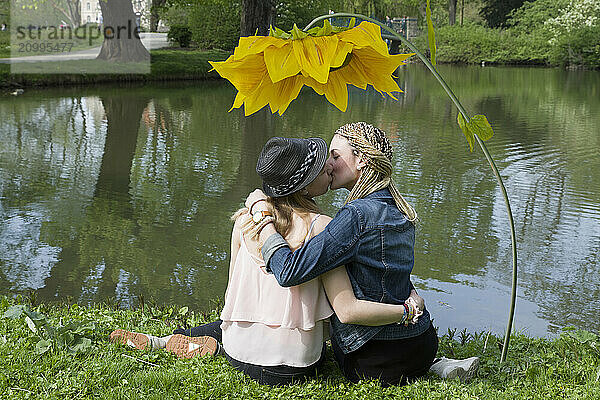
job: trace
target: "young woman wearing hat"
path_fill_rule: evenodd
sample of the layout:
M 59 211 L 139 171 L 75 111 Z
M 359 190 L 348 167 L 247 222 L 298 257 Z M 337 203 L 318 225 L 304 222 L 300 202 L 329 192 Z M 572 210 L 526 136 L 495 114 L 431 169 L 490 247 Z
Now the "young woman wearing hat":
M 263 243 L 261 251 L 266 267 L 282 286 L 300 285 L 345 264 L 355 295 L 361 299 L 402 305 L 408 298 L 413 288 L 410 277 L 414 262 L 414 238 L 417 213 L 398 191 L 392 179 L 392 149 L 383 131 L 363 122 L 344 125 L 336 131 L 331 143 L 327 165 L 332 171 L 331 189 L 347 188 L 350 192 L 345 204 L 322 232 L 294 251 L 277 231 L 277 225 L 267 222 L 261 231 L 258 242 Z M 423 313 L 415 324 L 368 326 L 364 324 L 349 324 L 336 313 L 331 319 L 332 330 L 331 335 L 334 355 L 345 376 L 354 382 L 362 378 L 379 378 L 384 385 L 404 383 L 409 379 L 425 375 L 430 368 L 441 376 L 467 378 L 475 372 L 479 361 L 477 357 L 459 361 L 443 359 L 433 364 L 438 346 L 438 339 L 427 309 Z M 269 210 L 265 194 L 258 189 L 247 198 L 246 205 L 252 204 L 254 213 Z
M 233 215 L 235 225 L 232 233 L 229 278 L 221 320 L 191 329 L 175 331 L 173 335 L 162 338 L 118 329 L 111 334 L 111 339 L 138 347 L 166 348 L 184 357 L 218 352 L 222 342 L 223 352 L 233 366 L 259 382 L 273 385 L 284 384 L 312 375 L 323 360 L 324 321 L 333 314 L 332 306 L 339 320 L 346 324 L 379 325 L 394 323 L 410 324 L 417 321 L 420 313 L 416 300 L 411 298 L 405 304 L 393 305 L 356 299 L 344 267 L 333 269 L 321 277 L 287 288 L 282 288 L 271 274 L 265 273 L 257 239 L 262 229 L 272 224 L 279 230 L 292 249 L 299 249 L 310 238 L 324 229 L 332 218 L 322 215 L 312 198 L 326 192 L 332 180 L 325 165 L 328 156 L 326 143 L 320 138 L 301 139 L 271 138 L 264 146 L 257 164 L 257 172 L 263 180 L 263 189 L 270 197 L 263 196 L 256 204 L 250 204 Z

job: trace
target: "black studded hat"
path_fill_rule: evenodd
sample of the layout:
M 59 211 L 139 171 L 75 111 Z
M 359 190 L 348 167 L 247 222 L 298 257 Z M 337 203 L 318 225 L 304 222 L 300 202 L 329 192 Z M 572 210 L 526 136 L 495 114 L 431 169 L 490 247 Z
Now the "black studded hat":
M 305 187 L 313 181 L 321 171 L 327 158 L 327 145 L 322 138 L 310 138 L 306 139 L 274 137 L 265 144 L 257 161 L 256 171 L 263 181 L 263 190 L 269 197 L 282 197 L 293 193 Z

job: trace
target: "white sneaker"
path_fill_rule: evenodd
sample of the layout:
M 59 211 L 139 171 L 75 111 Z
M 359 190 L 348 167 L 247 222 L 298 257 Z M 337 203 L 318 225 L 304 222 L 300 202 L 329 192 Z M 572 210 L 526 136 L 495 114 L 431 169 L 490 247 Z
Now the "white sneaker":
M 458 377 L 461 382 L 466 382 L 472 378 L 477 371 L 480 361 L 478 357 L 473 357 L 465 359 L 459 360 L 450 359 L 443 357 L 436 360 L 429 370 L 442 378 L 449 379 L 454 379 Z

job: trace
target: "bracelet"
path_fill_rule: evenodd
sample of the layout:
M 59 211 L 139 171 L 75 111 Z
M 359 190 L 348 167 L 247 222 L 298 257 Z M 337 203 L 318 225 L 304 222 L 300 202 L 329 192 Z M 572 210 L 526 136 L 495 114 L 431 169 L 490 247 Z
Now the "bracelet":
M 258 202 L 262 201 L 266 201 L 266 199 L 259 199 L 255 201 L 250 205 L 249 210 L 250 215 L 252 215 L 252 210 L 253 206 L 257 204 Z
M 407 319 L 409 312 L 408 307 L 405 303 L 403 304 L 404 308 L 404 312 L 402 318 L 399 322 L 397 322 L 398 325 L 402 325 L 406 322 L 408 318 Z
M 406 302 L 405 304 L 406 308 L 407 306 L 408 312 L 407 322 L 411 322 L 415 315 L 415 312 L 414 307 L 409 306 Z
M 270 223 L 272 223 L 274 222 L 274 218 L 271 216 L 267 216 L 259 223 L 260 227 L 258 229 L 256 233 L 257 237 L 260 236 L 261 231 Z

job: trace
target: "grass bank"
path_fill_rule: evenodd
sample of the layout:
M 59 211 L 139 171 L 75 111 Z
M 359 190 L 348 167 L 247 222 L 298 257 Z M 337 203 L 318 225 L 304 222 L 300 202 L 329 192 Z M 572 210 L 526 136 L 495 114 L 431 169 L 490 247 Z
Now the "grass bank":
M 123 310 L 107 304 L 85 307 L 75 304 L 31 305 L 22 298 L 12 299 L 1 296 L 0 304 L 0 398 L 141 398 L 145 399 L 186 398 L 237 398 L 376 399 L 391 398 L 432 399 L 455 398 L 459 399 L 486 398 L 494 399 L 539 398 L 600 398 L 600 339 L 595 334 L 570 330 L 557 339 L 540 339 L 517 335 L 512 338 L 508 361 L 501 365 L 499 361 L 501 338 L 487 333 L 474 334 L 450 332 L 440 337 L 440 355 L 455 357 L 480 356 L 482 361 L 478 376 L 468 385 L 431 376 L 404 387 L 380 388 L 376 382 L 349 383 L 342 377 L 332 361 L 332 354 L 320 376 L 310 381 L 286 387 L 274 388 L 260 385 L 236 371 L 221 357 L 207 357 L 181 361 L 166 351 L 138 351 L 108 342 L 108 335 L 116 328 L 150 332 L 159 335 L 168 334 L 177 326 L 198 324 L 217 318 L 216 311 L 206 314 L 190 312 L 185 308 L 144 306 L 134 310 Z M 32 332 L 23 314 L 16 318 L 8 318 L 8 314 L 14 314 L 16 304 L 27 304 L 31 311 L 29 323 L 38 333 Z M 53 328 L 41 328 L 44 322 Z M 53 343 L 39 339 L 54 339 Z
M 211 68 L 207 61 L 221 61 L 226 59 L 230 53 L 225 51 L 217 50 L 202 51 L 198 50 L 180 50 L 160 49 L 151 51 L 151 58 L 150 73 L 146 74 L 118 73 L 105 74 L 77 73 L 65 74 L 60 72 L 65 70 L 65 63 L 70 70 L 89 71 L 97 69 L 100 62 L 95 60 L 77 60 L 65 62 L 45 62 L 36 64 L 40 69 L 40 73 L 30 74 L 10 74 L 10 64 L 0 64 L 0 86 L 5 88 L 41 86 L 79 85 L 112 82 L 141 82 L 196 79 L 214 79 L 219 77 L 215 72 L 208 72 Z M 112 71 L 118 70 L 119 64 L 108 63 L 106 66 Z

